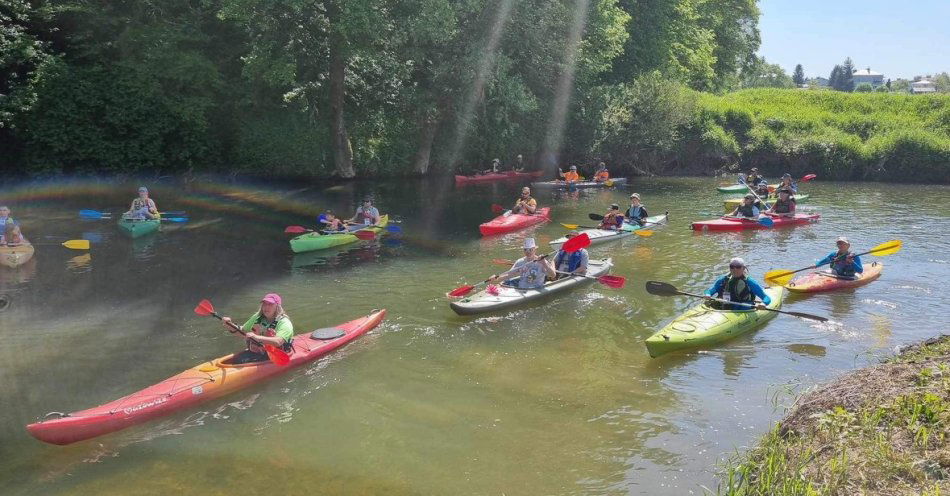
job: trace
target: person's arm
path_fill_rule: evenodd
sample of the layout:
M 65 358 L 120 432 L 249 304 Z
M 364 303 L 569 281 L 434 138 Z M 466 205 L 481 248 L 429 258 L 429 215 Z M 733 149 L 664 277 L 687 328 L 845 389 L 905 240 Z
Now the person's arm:
M 648 213 L 646 208 L 642 206 L 641 207 L 639 215 L 640 220 L 643 220 L 647 218 L 648 217 Z
M 749 278 L 746 279 L 747 284 L 754 295 L 758 296 L 761 299 L 764 306 L 771 304 L 771 299 L 759 283 Z M 757 307 L 761 307 L 758 304 Z
M 496 275 L 489 278 L 489 283 L 493 284 L 497 284 L 499 282 L 503 282 L 511 278 L 519 273 L 521 268 L 525 263 L 524 259 L 518 259 L 509 270 L 503 273 Z
M 814 267 L 816 268 L 821 266 L 827 264 L 831 263 L 834 259 L 837 253 L 838 252 L 833 252 L 821 259 L 816 261 Z
M 856 274 L 857 273 L 863 273 L 863 265 L 859 255 L 858 257 L 857 255 L 853 257 L 853 262 Z
M 553 262 L 545 258 L 539 261 L 542 265 L 544 269 L 546 275 L 548 279 L 552 279 L 552 280 L 557 278 L 557 273 L 555 268 Z
M 135 201 L 134 199 L 130 204 L 130 206 L 127 212 L 124 213 L 126 214 L 130 214 L 134 211 Z
M 716 294 L 719 293 L 726 278 L 726 276 L 722 276 L 714 282 L 712 286 L 704 292 L 704 295 L 711 297 Z
M 738 217 L 740 216 L 739 213 L 740 206 L 738 206 L 727 216 L 734 217 Z
M 378 209 L 374 208 L 372 212 L 373 212 L 373 225 L 377 225 L 380 223 L 381 219 Z
M 528 214 L 532 214 L 536 213 L 537 208 L 537 204 L 535 200 L 533 198 L 532 200 L 526 203 L 525 204 L 525 210 Z
M 344 222 L 349 223 L 355 223 L 357 218 L 358 217 L 360 213 L 360 209 L 357 209 L 356 212 L 353 217 L 352 217 Z
M 573 273 L 582 275 L 586 274 L 588 270 L 589 258 L 589 254 L 586 250 L 582 250 L 581 255 L 581 262 L 577 268 Z
M 149 212 L 153 214 L 158 214 L 158 211 L 156 203 L 150 197 L 148 201 Z
M 760 210 L 754 205 L 753 204 L 752 211 L 753 215 L 752 216 L 753 218 L 757 218 L 759 216 L 760 212 Z

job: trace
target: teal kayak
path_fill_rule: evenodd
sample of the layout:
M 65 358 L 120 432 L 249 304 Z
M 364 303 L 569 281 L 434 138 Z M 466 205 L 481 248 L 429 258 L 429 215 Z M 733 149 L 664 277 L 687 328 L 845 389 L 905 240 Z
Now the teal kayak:
M 118 226 L 122 232 L 133 238 L 137 238 L 154 232 L 158 230 L 161 224 L 160 219 L 154 219 L 144 220 L 123 218 L 118 221 Z

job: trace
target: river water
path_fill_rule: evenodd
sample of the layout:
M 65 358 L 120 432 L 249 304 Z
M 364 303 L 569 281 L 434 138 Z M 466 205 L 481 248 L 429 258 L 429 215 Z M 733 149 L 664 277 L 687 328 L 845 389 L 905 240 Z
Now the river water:
M 542 205 L 553 205 L 553 223 L 493 240 L 480 237 L 477 225 L 491 218 L 490 204 L 511 202 L 520 183 L 459 187 L 443 179 L 348 183 L 341 185 L 168 180 L 148 183 L 161 209 L 188 211 L 189 223 L 164 225 L 162 232 L 132 241 L 120 234 L 113 221 L 80 221 L 78 209 L 123 211 L 139 184 L 79 181 L 6 186 L 0 195 L 36 246 L 36 258 L 16 271 L 0 266 L 0 292 L 7 303 L 0 315 L 0 491 L 4 494 L 636 494 L 697 494 L 714 487 L 721 460 L 755 441 L 781 414 L 795 392 L 889 353 L 894 347 L 947 331 L 950 302 L 940 287 L 950 275 L 950 187 L 816 182 L 801 186 L 813 198 L 799 208 L 822 213 L 820 223 L 790 229 L 718 234 L 691 233 L 688 223 L 722 213 L 714 179 L 638 179 L 624 189 L 536 194 Z M 43 444 L 29 436 L 23 426 L 50 411 L 68 412 L 104 403 L 243 346 L 213 320 L 193 314 L 198 300 L 209 297 L 223 314 L 244 318 L 254 311 L 262 294 L 279 291 L 298 332 L 341 323 L 382 307 L 389 318 L 373 332 L 317 362 L 250 389 L 118 433 L 64 447 Z M 890 239 L 904 240 L 902 252 L 880 259 L 886 267 L 880 280 L 855 291 L 789 298 L 783 308 L 829 316 L 829 325 L 780 315 L 761 329 L 709 350 L 650 359 L 642 341 L 694 302 L 687 298 L 659 298 L 644 292 L 644 280 L 663 280 L 698 293 L 725 271 L 730 256 L 744 256 L 757 279 L 769 268 L 800 268 L 832 250 L 837 235 L 847 235 L 858 252 Z M 611 202 L 624 203 L 631 190 L 640 192 L 652 214 L 669 211 L 671 224 L 647 238 L 634 236 L 590 249 L 593 256 L 611 256 L 628 286 L 619 291 L 594 284 L 538 305 L 476 318 L 456 317 L 443 295 L 460 284 L 477 282 L 498 270 L 491 258 L 518 258 L 523 237 L 534 235 L 541 245 L 565 233 L 559 222 L 586 224 L 587 212 L 602 213 Z M 321 208 L 350 212 L 365 194 L 396 221 L 403 234 L 310 254 L 292 255 L 283 228 L 308 223 Z M 90 252 L 70 251 L 56 243 L 85 237 L 94 241 Z

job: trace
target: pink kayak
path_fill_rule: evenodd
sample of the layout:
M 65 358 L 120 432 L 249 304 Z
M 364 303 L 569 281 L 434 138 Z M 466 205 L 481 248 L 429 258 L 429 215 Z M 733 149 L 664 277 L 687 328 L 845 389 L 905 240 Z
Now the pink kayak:
M 695 231 L 735 231 L 755 229 L 765 229 L 768 228 L 756 220 L 750 219 L 730 217 L 721 217 L 723 218 L 704 221 L 695 222 L 691 224 L 691 228 Z M 773 224 L 771 228 L 778 228 L 817 222 L 821 218 L 819 214 L 797 214 L 793 217 L 772 217 Z
M 518 172 L 513 171 L 493 173 L 471 176 L 455 175 L 455 181 L 456 185 L 463 184 L 498 181 L 525 178 L 536 178 L 541 176 L 543 171 Z
M 480 233 L 485 236 L 500 234 L 515 231 L 550 220 L 550 207 L 540 208 L 535 215 L 511 214 L 507 216 L 501 215 L 490 221 L 480 225 Z

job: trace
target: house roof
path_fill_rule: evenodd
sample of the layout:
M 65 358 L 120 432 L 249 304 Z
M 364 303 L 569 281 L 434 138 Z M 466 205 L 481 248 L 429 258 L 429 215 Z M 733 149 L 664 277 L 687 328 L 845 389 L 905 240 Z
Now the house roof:
M 934 84 L 933 82 L 923 79 L 925 80 L 916 81 L 911 83 L 912 88 L 913 87 L 924 87 L 933 86 Z
M 853 72 L 853 76 L 883 76 L 883 74 L 878 72 L 872 71 L 869 68 L 865 69 L 856 70 Z

